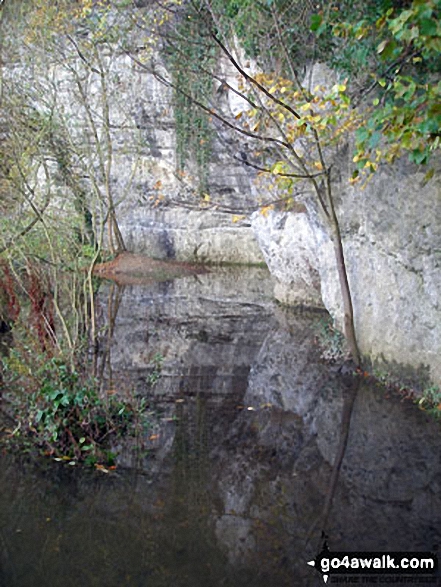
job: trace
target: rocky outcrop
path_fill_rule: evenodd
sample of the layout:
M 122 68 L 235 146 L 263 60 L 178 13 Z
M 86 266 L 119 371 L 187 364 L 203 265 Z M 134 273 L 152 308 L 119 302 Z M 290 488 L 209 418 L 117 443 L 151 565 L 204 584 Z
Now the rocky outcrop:
M 157 210 L 146 207 L 139 207 L 123 218 L 122 223 L 126 245 L 130 250 L 140 252 L 159 259 L 174 259 L 186 261 L 218 263 L 234 263 L 251 264 L 262 263 L 264 259 L 249 222 L 245 220 L 233 224 L 230 214 L 207 210 L 190 210 L 180 207 L 168 208 Z
M 357 335 L 362 353 L 378 363 L 386 362 L 390 369 L 395 363 L 402 376 L 404 364 L 416 369 L 423 386 L 430 379 L 441 383 L 441 308 L 439 298 L 441 287 L 441 173 L 436 174 L 428 184 L 424 180 L 425 173 L 402 161 L 393 167 L 386 166 L 380 169 L 364 190 L 351 187 L 342 180 L 335 183 L 334 190 L 341 227 L 348 274 L 353 300 Z M 253 217 L 253 226 L 269 267 L 279 282 L 274 294 L 283 302 L 288 302 L 304 290 L 306 299 L 312 299 L 320 293 L 323 302 L 338 326 L 342 327 L 342 304 L 332 243 L 318 213 L 310 201 L 307 214 L 301 219 L 289 212 L 272 212 L 265 217 Z M 348 153 L 340 162 L 343 179 L 349 158 Z
M 242 163 L 239 143 L 218 124 L 211 138 L 209 162 L 204 170 L 205 184 L 202 192 L 198 168 L 194 161 L 195 153 L 187 152 L 185 170 L 180 169 L 175 116 L 173 91 L 157 79 L 155 72 L 170 80 L 162 54 L 158 51 L 144 69 L 127 57 L 116 57 L 114 67 L 119 76 L 118 96 L 112 102 L 111 118 L 115 128 L 114 141 L 115 146 L 112 172 L 113 188 L 118 200 L 117 216 L 126 246 L 133 252 L 144 253 L 156 258 L 219 263 L 236 263 L 257 264 L 263 262 L 263 257 L 247 218 L 234 215 L 255 207 L 256 195 L 252 180 L 255 174 Z M 221 106 L 228 118 L 239 106 L 235 100 L 224 97 Z M 235 85 L 235 72 L 221 59 L 218 65 L 226 79 Z
M 315 235 L 305 210 L 304 212 L 296 213 L 285 213 L 272 211 L 265 215 L 257 212 L 252 215 L 252 226 L 268 267 L 276 280 L 274 292 L 275 298 L 288 305 L 309 305 L 319 307 L 323 305 L 321 294 L 321 285 L 319 269 L 319 261 L 317 253 Z

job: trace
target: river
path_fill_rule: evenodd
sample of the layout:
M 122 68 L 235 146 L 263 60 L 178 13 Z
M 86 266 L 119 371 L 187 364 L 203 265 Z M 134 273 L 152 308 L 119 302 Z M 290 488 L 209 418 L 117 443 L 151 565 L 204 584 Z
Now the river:
M 230 268 L 167 282 L 118 287 L 107 283 L 101 288 L 98 307 L 101 336 L 100 361 L 105 387 L 146 397 L 150 422 L 136 441 L 115 443 L 115 448 L 120 454 L 116 471 L 90 471 L 53 462 L 39 464 L 3 455 L 0 473 L 0 586 L 5 587 L 272 587 L 324 585 L 322 578 L 307 562 L 315 558 L 326 539 L 331 551 L 439 551 L 441 543 L 441 487 L 440 426 L 411 402 L 367 381 L 360 384 L 355 395 L 337 369 L 323 360 L 316 336 L 325 313 L 283 309 L 272 302 L 272 281 L 264 269 Z M 334 462 L 345 433 L 347 444 L 334 492 L 329 493 Z M 159 380 L 151 386 L 152 365 L 161 361 Z M 349 429 L 341 426 L 349 404 L 352 409 Z M 321 535 L 326 516 L 326 537 Z

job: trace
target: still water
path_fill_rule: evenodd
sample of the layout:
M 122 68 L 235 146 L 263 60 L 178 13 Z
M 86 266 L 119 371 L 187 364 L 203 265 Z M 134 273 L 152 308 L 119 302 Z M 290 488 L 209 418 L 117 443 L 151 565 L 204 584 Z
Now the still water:
M 0 474 L 0 587 L 272 587 L 324 585 L 321 575 L 307 564 L 321 549 L 324 517 L 330 551 L 439 551 L 441 543 L 441 490 L 440 427 L 410 402 L 388 396 L 384 389 L 363 384 L 353 398 L 344 377 L 323 361 L 316 340 L 322 313 L 287 311 L 271 302 L 272 284 L 266 271 L 258 269 L 229 269 L 169 282 L 127 286 L 104 285 L 99 300 L 99 318 L 102 331 L 100 365 L 107 387 L 146 396 L 151 423 L 137 441 L 116 446 L 121 455 L 116 472 L 83 471 L 53 463 L 42 466 L 3 458 Z M 330 508 L 330 488 L 334 462 L 346 431 L 347 446 L 337 479 Z M 149 382 L 157 356 L 162 358 L 161 377 L 152 388 Z

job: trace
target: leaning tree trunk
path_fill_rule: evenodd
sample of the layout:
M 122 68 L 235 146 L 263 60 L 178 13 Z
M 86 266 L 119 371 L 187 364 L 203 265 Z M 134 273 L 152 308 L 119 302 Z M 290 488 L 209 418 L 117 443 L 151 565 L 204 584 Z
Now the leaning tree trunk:
M 347 341 L 352 358 L 357 368 L 361 367 L 361 357 L 357 340 L 354 320 L 354 316 L 351 292 L 349 284 L 339 222 L 335 209 L 330 176 L 330 170 L 328 170 L 327 177 L 326 193 L 328 206 L 328 221 L 331 231 L 331 235 L 336 263 L 342 300 L 344 319 L 344 334 Z

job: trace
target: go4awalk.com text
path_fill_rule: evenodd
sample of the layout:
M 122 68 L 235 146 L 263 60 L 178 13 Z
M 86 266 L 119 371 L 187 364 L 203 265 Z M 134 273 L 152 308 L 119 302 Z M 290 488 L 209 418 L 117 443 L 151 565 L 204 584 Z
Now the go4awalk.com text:
M 308 561 L 308 564 L 322 574 L 324 582 L 347 584 L 437 584 L 438 560 L 435 554 L 428 552 L 394 552 L 390 553 L 370 552 L 361 553 L 337 552 L 330 552 L 326 545 L 313 561 Z

